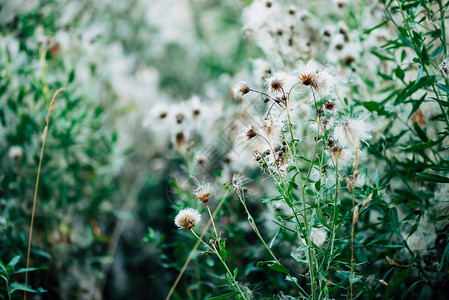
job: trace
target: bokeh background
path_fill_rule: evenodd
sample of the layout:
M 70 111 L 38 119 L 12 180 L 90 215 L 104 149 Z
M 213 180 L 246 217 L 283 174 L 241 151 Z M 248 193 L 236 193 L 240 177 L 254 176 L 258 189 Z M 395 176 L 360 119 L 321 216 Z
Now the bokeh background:
M 288 266 L 299 273 L 305 270 L 292 254 L 297 247 L 295 237 L 278 230 L 272 221 L 284 209 L 269 202 L 276 190 L 247 153 L 234 145 L 235 132 L 267 108 L 263 101 L 249 103 L 233 97 L 232 88 L 239 80 L 245 80 L 263 90 L 263 78 L 275 71 L 294 66 L 297 59 L 311 59 L 330 64 L 351 83 L 342 90 L 341 104 L 346 105 L 349 113 L 369 113 L 374 130 L 372 143 L 364 148 L 363 169 L 368 183 L 356 193 L 362 198 L 374 193 L 372 214 L 363 214 L 363 239 L 368 251 L 360 257 L 366 275 L 367 297 L 381 300 L 385 293 L 377 279 L 388 277 L 395 284 L 386 292 L 390 297 L 400 299 L 405 285 L 413 297 L 424 299 L 443 297 L 441 288 L 447 283 L 448 215 L 440 208 L 447 207 L 449 188 L 443 181 L 417 178 L 414 174 L 428 169 L 448 175 L 447 130 L 443 133 L 437 102 L 418 100 L 429 82 L 425 82 L 399 100 L 400 88 L 406 90 L 421 72 L 410 49 L 386 50 L 380 47 L 399 34 L 393 26 L 384 28 L 385 14 L 381 2 L 355 1 L 279 1 L 274 8 L 293 18 L 265 11 L 266 1 L 256 1 L 216 0 L 0 0 L 0 259 L 14 269 L 9 279 L 20 298 L 23 287 L 32 203 L 43 130 L 51 98 L 58 88 L 66 88 L 55 103 L 43 158 L 31 255 L 31 267 L 41 268 L 30 272 L 29 287 L 40 293 L 28 294 L 34 299 L 164 299 L 195 242 L 191 237 L 175 228 L 173 219 L 179 209 L 194 204 L 191 193 L 196 180 L 212 180 L 219 196 L 227 194 L 223 184 L 229 181 L 234 172 L 243 172 L 253 180 L 250 207 L 266 235 L 278 237 L 277 249 Z M 271 275 L 255 264 L 266 255 L 252 233 L 238 201 L 230 196 L 219 216 L 220 226 L 227 235 L 231 261 L 240 267 L 240 273 L 247 281 L 264 283 L 253 288 L 259 297 L 290 291 L 281 274 Z M 202 256 L 196 256 L 174 294 L 174 299 L 208 299 L 221 280 L 215 262 Z M 410 234 L 410 253 L 395 245 L 399 243 L 392 232 L 392 206 L 399 211 L 400 230 Z M 447 50 L 445 44 L 428 49 L 427 59 L 432 76 L 440 80 L 438 66 Z M 434 287 L 418 279 L 421 272 L 403 266 L 411 259 L 430 274 Z M 350 200 L 342 204 L 349 217 Z M 398 69 L 395 59 L 409 68 Z M 340 246 L 348 253 L 349 243 Z

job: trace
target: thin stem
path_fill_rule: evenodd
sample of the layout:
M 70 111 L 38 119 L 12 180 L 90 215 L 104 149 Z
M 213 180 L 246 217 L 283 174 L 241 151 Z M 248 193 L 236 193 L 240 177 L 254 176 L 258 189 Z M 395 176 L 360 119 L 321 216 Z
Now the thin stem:
M 43 132 L 42 139 L 42 145 L 40 153 L 40 158 L 38 166 L 37 176 L 35 186 L 34 196 L 33 203 L 31 219 L 30 228 L 28 247 L 27 254 L 27 259 L 25 277 L 24 300 L 26 300 L 26 295 L 28 279 L 28 272 L 30 260 L 30 254 L 32 238 L 33 229 L 35 212 L 37 200 L 37 195 L 40 175 L 44 149 L 49 126 L 49 124 L 54 105 L 55 102 L 61 92 L 64 91 L 64 88 L 59 88 L 55 93 L 51 101 L 49 110 L 48 114 L 46 118 L 46 125 Z
M 196 238 L 215 254 L 219 259 L 221 261 L 233 283 L 233 284 L 240 293 L 245 300 L 248 300 L 240 288 L 233 275 L 226 263 L 222 258 L 220 254 L 214 245 L 211 247 L 206 243 L 197 235 L 193 229 L 191 229 L 191 231 Z
M 186 269 L 193 257 L 200 243 L 199 239 L 194 246 L 185 262 L 180 271 L 175 281 L 171 287 L 169 292 L 166 297 L 165 300 L 169 300 Z M 229 194 L 225 194 L 221 199 L 215 209 L 214 208 L 213 216 L 216 216 L 218 212 L 222 206 L 228 195 Z M 204 237 L 209 228 L 211 224 L 211 223 L 210 219 L 209 221 L 204 228 L 201 234 L 201 238 Z
M 354 255 L 354 238 L 355 226 L 356 222 L 354 220 L 354 216 L 353 219 L 351 229 L 351 263 L 350 290 L 350 299 L 352 300 L 353 298 L 353 286 L 354 268 L 354 262 L 355 264 Z M 353 188 L 352 194 L 352 198 L 353 214 L 355 213 L 354 208 L 355 210 L 355 192 Z
M 218 240 L 219 237 L 216 229 L 212 214 L 208 204 L 206 204 L 210 217 L 210 219 L 212 223 L 214 230 L 217 240 Z
M 275 261 L 280 265 L 282 265 L 278 259 L 267 244 L 261 235 L 254 221 L 254 219 L 250 213 L 246 205 L 246 203 L 244 199 L 244 195 L 241 197 L 239 193 L 237 193 L 240 200 L 245 209 L 246 212 L 248 216 L 248 220 L 253 230 L 256 234 L 264 246 Z M 309 296 L 307 293 L 297 282 L 290 274 L 287 274 L 287 276 L 298 288 L 303 295 L 304 296 L 308 297 Z
M 336 188 L 333 211 L 332 222 L 332 228 L 330 244 L 330 255 L 327 266 L 326 271 L 330 268 L 330 266 L 333 256 L 333 252 L 334 244 L 336 233 L 337 210 L 338 198 L 339 187 L 338 170 L 338 158 L 337 156 L 335 163 Z

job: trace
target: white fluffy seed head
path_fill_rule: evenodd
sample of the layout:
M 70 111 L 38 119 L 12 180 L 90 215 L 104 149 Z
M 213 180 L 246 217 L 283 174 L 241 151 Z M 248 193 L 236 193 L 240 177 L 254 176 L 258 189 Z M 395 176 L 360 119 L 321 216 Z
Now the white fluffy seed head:
M 277 72 L 275 73 L 266 80 L 266 85 L 268 90 L 274 95 L 284 95 L 288 93 L 292 87 L 298 80 L 291 74 L 284 72 L 280 71 L 282 72 Z
M 197 199 L 204 203 L 207 203 L 211 197 L 215 194 L 215 190 L 213 188 L 210 183 L 203 183 L 199 185 L 198 186 L 193 192 L 193 193 Z
M 177 214 L 174 221 L 176 226 L 180 229 L 182 228 L 190 230 L 191 229 L 199 223 L 201 219 L 201 216 L 198 210 L 191 208 L 187 208 L 182 210 Z
M 345 146 L 353 146 L 357 149 L 360 145 L 360 141 L 365 141 L 371 138 L 371 126 L 365 121 L 366 117 L 365 118 L 353 119 L 347 119 L 342 122 L 335 128 L 334 133 L 334 139 L 337 140 L 340 145 Z
M 242 81 L 235 85 L 232 90 L 234 98 L 237 100 L 242 100 L 244 96 L 250 92 L 250 88 L 247 84 L 246 82 Z
M 9 150 L 8 155 L 9 159 L 14 160 L 20 160 L 23 154 L 23 151 L 21 147 L 19 146 L 11 146 Z
M 310 238 L 313 243 L 318 247 L 321 247 L 325 242 L 327 238 L 327 233 L 324 229 L 320 228 L 313 228 L 311 231 Z

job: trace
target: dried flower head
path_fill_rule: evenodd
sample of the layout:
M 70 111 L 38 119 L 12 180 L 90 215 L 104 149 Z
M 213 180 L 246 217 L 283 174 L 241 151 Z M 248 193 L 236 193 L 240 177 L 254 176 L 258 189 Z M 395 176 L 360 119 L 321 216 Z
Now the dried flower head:
M 240 191 L 245 191 L 247 190 L 246 186 L 251 180 L 243 175 L 241 174 L 235 173 L 232 178 L 231 183 L 235 190 Z
M 295 77 L 285 72 L 276 72 L 270 77 L 266 80 L 266 84 L 267 88 L 271 93 L 279 95 L 285 96 L 285 94 L 289 92 L 290 88 L 294 85 L 295 81 Z
M 333 112 L 336 110 L 336 103 L 333 101 L 327 101 L 324 105 L 324 109 L 328 111 Z
M 343 121 L 335 128 L 334 133 L 334 138 L 343 146 L 347 146 L 351 145 L 358 149 L 361 141 L 365 141 L 371 138 L 371 133 L 370 135 L 371 127 L 369 124 L 365 122 L 366 117 L 355 119 L 348 119 Z
M 335 86 L 340 80 L 334 75 L 332 69 L 328 66 L 323 66 L 319 64 L 313 60 L 312 60 L 305 64 L 301 61 L 298 66 L 298 77 L 303 85 L 309 86 L 322 95 L 326 95 L 329 94 L 331 88 Z
M 258 134 L 254 126 L 250 126 L 249 128 L 245 130 L 245 135 L 247 138 L 247 140 L 250 140 L 257 136 Z
M 250 88 L 244 81 L 240 82 L 232 89 L 234 97 L 236 100 L 240 100 L 243 99 L 244 96 L 250 92 Z
M 196 209 L 191 208 L 187 208 L 180 211 L 175 218 L 175 225 L 179 227 L 180 229 L 182 228 L 190 230 L 191 229 L 199 223 L 201 219 L 201 215 L 200 214 Z
M 212 186 L 208 183 L 201 183 L 203 184 L 199 184 L 195 190 L 194 189 L 193 193 L 197 199 L 204 203 L 207 203 L 211 197 L 215 194 L 215 191 Z
M 19 160 L 20 160 L 23 154 L 23 151 L 21 147 L 19 146 L 11 146 L 8 152 L 8 155 L 9 159 L 18 161 Z

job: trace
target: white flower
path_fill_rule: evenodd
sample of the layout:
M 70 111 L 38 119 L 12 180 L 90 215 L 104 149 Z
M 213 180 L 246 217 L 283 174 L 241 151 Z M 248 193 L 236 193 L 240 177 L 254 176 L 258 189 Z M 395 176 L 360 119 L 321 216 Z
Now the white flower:
M 311 230 L 310 237 L 311 241 L 318 247 L 320 247 L 323 245 L 327 238 L 327 233 L 324 229 L 320 228 L 314 228 Z
M 303 85 L 312 87 L 317 92 L 322 95 L 329 95 L 330 91 L 341 79 L 334 75 L 332 69 L 328 66 L 323 66 L 319 64 L 313 60 L 311 60 L 306 64 L 302 63 L 304 62 L 299 62 L 298 67 L 298 76 L 300 80 Z
M 328 162 L 329 167 L 336 168 L 336 164 L 338 159 L 338 166 L 339 168 L 348 166 L 351 161 L 352 163 L 354 156 L 354 152 L 347 148 L 343 148 L 336 146 L 334 146 L 331 150 L 332 160 L 331 158 Z
M 263 133 L 263 135 L 272 145 L 275 144 L 280 143 L 281 136 L 282 134 L 282 130 L 284 125 L 280 118 L 278 117 L 273 113 L 271 113 L 271 114 L 264 118 L 262 121 L 261 129 Z
M 348 119 L 343 121 L 337 126 L 334 131 L 334 139 L 337 140 L 340 145 L 345 146 L 349 146 L 351 145 L 358 149 L 361 141 L 365 141 L 371 138 L 371 133 L 372 127 L 364 120 L 368 117 L 366 115 L 365 117 L 356 119 Z
M 241 81 L 232 89 L 234 98 L 237 100 L 242 100 L 244 96 L 250 92 L 250 88 L 247 84 L 246 82 Z
M 290 92 L 290 90 L 295 83 L 300 81 L 296 79 L 296 77 L 288 73 L 282 71 L 274 73 L 271 77 L 270 77 L 266 80 L 266 84 L 267 88 L 272 94 L 277 95 L 285 96 L 286 94 Z
M 194 196 L 199 200 L 204 203 L 207 203 L 211 197 L 212 196 L 215 194 L 215 190 L 213 188 L 210 183 L 201 183 L 201 185 L 195 177 L 194 179 L 197 185 L 197 187 L 193 192 Z
M 234 173 L 232 178 L 231 185 L 238 191 L 245 191 L 247 190 L 246 186 L 251 180 L 243 175 L 236 173 Z
M 174 223 L 175 221 L 175 225 L 179 227 L 180 230 L 182 228 L 187 229 L 191 229 L 199 223 L 201 219 L 201 215 L 200 214 L 196 209 L 191 208 L 187 208 L 180 211 L 175 218 Z
M 268 76 L 270 75 L 272 71 L 272 67 L 269 63 L 262 59 L 258 58 L 253 61 L 253 71 L 254 77 L 258 80 L 263 80 Z
M 21 147 L 19 146 L 11 146 L 9 150 L 8 155 L 9 159 L 14 160 L 20 160 L 23 154 L 23 151 Z

